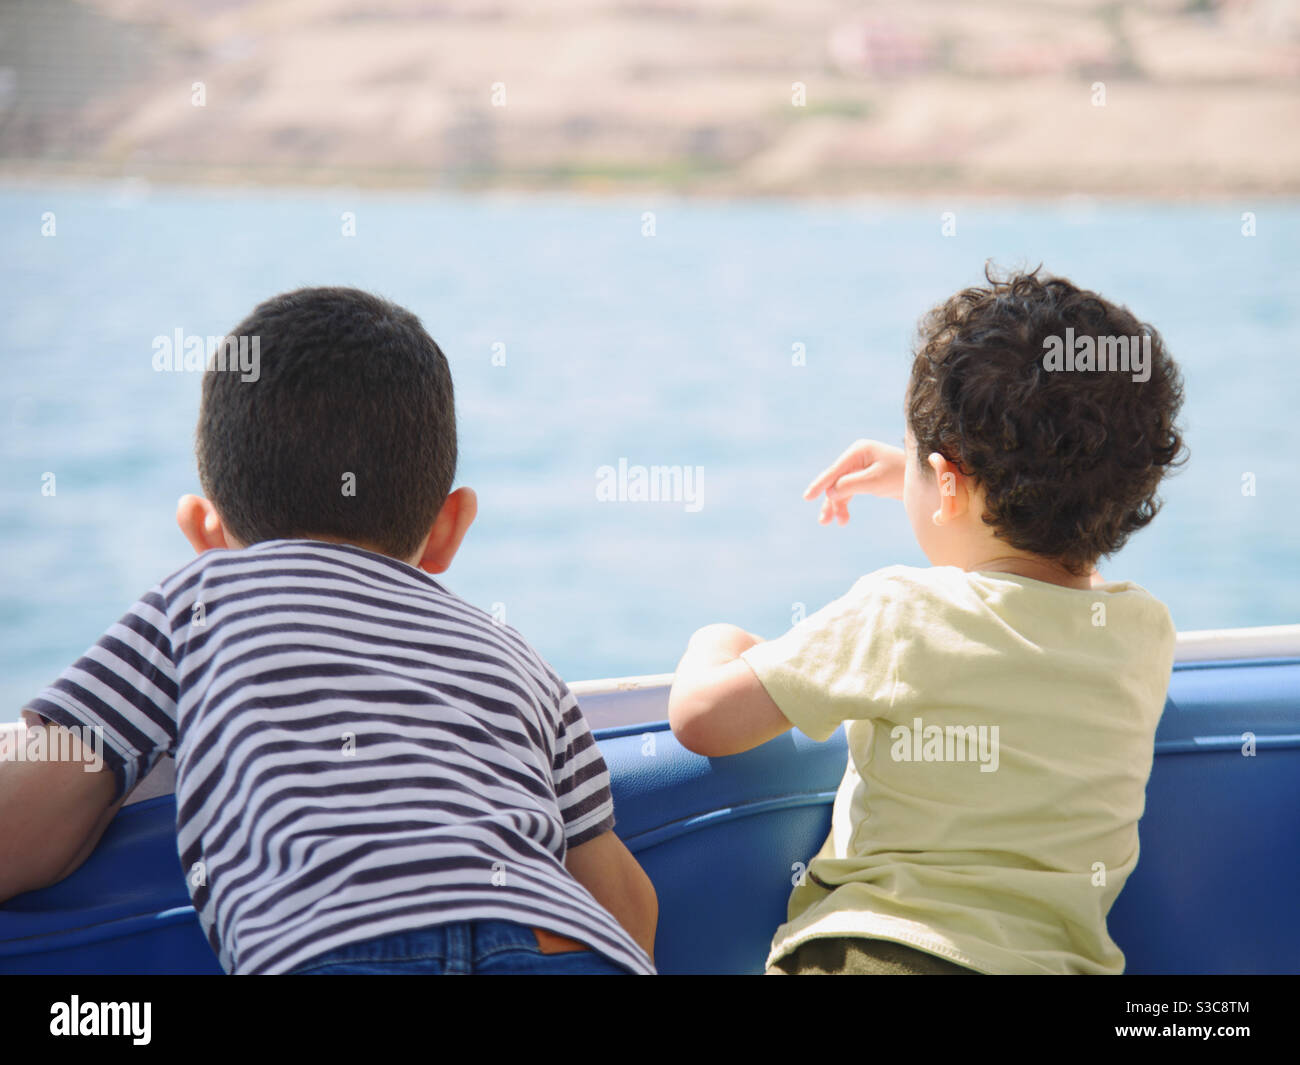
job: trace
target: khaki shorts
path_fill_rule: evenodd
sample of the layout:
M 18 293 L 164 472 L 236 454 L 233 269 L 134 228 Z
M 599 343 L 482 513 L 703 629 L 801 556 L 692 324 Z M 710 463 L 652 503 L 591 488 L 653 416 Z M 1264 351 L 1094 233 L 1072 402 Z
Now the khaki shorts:
M 818 938 L 805 942 L 767 968 L 766 975 L 979 975 L 978 971 L 926 952 L 894 942 L 858 937 Z

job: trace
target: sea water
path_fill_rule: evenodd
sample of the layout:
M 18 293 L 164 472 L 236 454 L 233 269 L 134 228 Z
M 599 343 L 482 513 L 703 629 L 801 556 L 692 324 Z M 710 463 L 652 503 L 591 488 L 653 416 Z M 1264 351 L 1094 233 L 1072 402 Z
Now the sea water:
M 0 188 L 0 350 L 4 419 L 0 490 L 0 682 L 11 713 L 76 657 L 142 593 L 192 555 L 173 522 L 177 497 L 198 489 L 192 448 L 201 378 L 180 360 L 155 368 L 157 338 L 224 336 L 262 298 L 302 285 L 352 285 L 375 291 L 415 310 L 449 357 L 455 379 L 462 451 L 458 482 L 478 490 L 480 514 L 444 583 L 527 636 L 568 680 L 671 670 L 695 627 L 726 619 L 771 638 L 848 589 L 857 576 L 888 564 L 926 565 L 899 503 L 857 498 L 848 527 L 820 527 L 802 488 L 857 437 L 901 442 L 903 393 L 918 316 L 958 288 L 981 282 L 984 264 L 1043 266 L 1124 304 L 1159 329 L 1186 374 L 1188 466 L 1164 486 L 1164 511 L 1101 569 L 1107 578 L 1136 580 L 1167 603 L 1180 629 L 1300 623 L 1300 367 L 1300 205 L 1251 198 L 1193 205 L 1098 202 L 751 202 L 427 196 L 347 190 L 258 191 L 154 189 L 139 184 Z

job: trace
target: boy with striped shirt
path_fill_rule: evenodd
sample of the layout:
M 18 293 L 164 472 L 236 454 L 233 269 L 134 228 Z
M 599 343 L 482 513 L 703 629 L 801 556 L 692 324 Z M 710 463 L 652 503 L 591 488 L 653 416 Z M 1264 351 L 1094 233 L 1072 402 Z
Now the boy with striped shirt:
M 477 511 L 471 488 L 451 490 L 457 454 L 452 382 L 445 357 L 412 313 L 351 289 L 304 289 L 262 303 L 234 332 L 259 339 L 261 365 L 256 380 L 212 370 L 205 374 L 196 453 L 206 498 L 182 498 L 177 523 L 199 556 L 158 584 L 25 710 L 28 726 L 101 729 L 107 772 L 87 773 L 79 761 L 0 763 L 0 900 L 63 879 L 83 861 L 133 788 L 163 755 L 175 756 L 178 846 L 196 911 L 223 968 L 232 973 L 480 972 L 651 973 L 657 903 L 650 881 L 616 835 L 607 769 L 573 694 L 520 636 L 442 587 L 431 575 L 446 571 Z

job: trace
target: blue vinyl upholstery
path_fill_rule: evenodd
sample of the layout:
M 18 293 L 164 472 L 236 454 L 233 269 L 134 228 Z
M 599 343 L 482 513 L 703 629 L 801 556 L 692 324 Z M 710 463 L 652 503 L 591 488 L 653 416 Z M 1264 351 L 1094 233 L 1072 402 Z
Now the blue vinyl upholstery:
M 1300 910 L 1294 905 L 1300 876 L 1300 660 L 1192 664 L 1175 667 L 1142 822 L 1140 863 L 1110 915 L 1110 931 L 1127 955 L 1129 973 L 1300 972 Z M 663 973 L 760 973 L 772 932 L 783 920 L 795 865 L 816 853 L 828 832 L 831 801 L 847 758 L 842 731 L 823 745 L 792 732 L 742 756 L 712 760 L 684 751 L 662 723 L 602 731 L 598 737 L 613 777 L 619 833 L 650 874 L 660 897 L 657 961 Z M 174 801 L 163 796 L 125 808 L 114 821 L 97 850 L 74 875 L 49 888 L 18 897 L 0 908 L 0 973 L 219 973 L 189 904 L 174 841 Z M 664 705 L 665 691 L 592 696 L 605 709 Z M 1243 756 L 1243 735 L 1254 734 L 1255 756 Z

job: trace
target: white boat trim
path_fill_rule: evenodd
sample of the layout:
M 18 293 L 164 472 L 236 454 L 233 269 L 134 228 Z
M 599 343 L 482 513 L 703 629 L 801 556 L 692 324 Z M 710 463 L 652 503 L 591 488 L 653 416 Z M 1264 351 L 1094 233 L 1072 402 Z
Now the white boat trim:
M 1232 660 L 1300 658 L 1300 625 L 1262 627 L 1178 632 L 1175 654 L 1175 663 L 1193 663 Z M 580 700 L 631 692 L 649 692 L 670 687 L 673 677 L 671 673 L 654 674 L 572 682 L 569 687 Z M 165 757 L 136 788 L 128 799 L 126 805 L 174 792 L 175 772 L 173 759 Z M 604 710 L 593 723 L 594 727 L 645 724 L 651 720 L 631 714 L 624 720 Z
M 1300 624 L 1291 625 L 1178 632 L 1176 636 L 1175 663 L 1245 659 L 1300 658 Z M 671 686 L 673 674 L 666 673 L 572 682 L 569 686 L 577 697 L 611 694 L 624 691 L 647 690 Z
M 1187 663 L 1236 659 L 1261 659 L 1300 658 L 1300 624 L 1262 627 L 1191 631 L 1178 633 L 1175 655 L 1175 663 Z
M 569 684 L 570 690 L 580 699 L 585 696 L 609 694 L 625 691 L 647 690 L 670 686 L 674 677 L 672 673 L 644 675 L 617 678 L 580 681 Z

